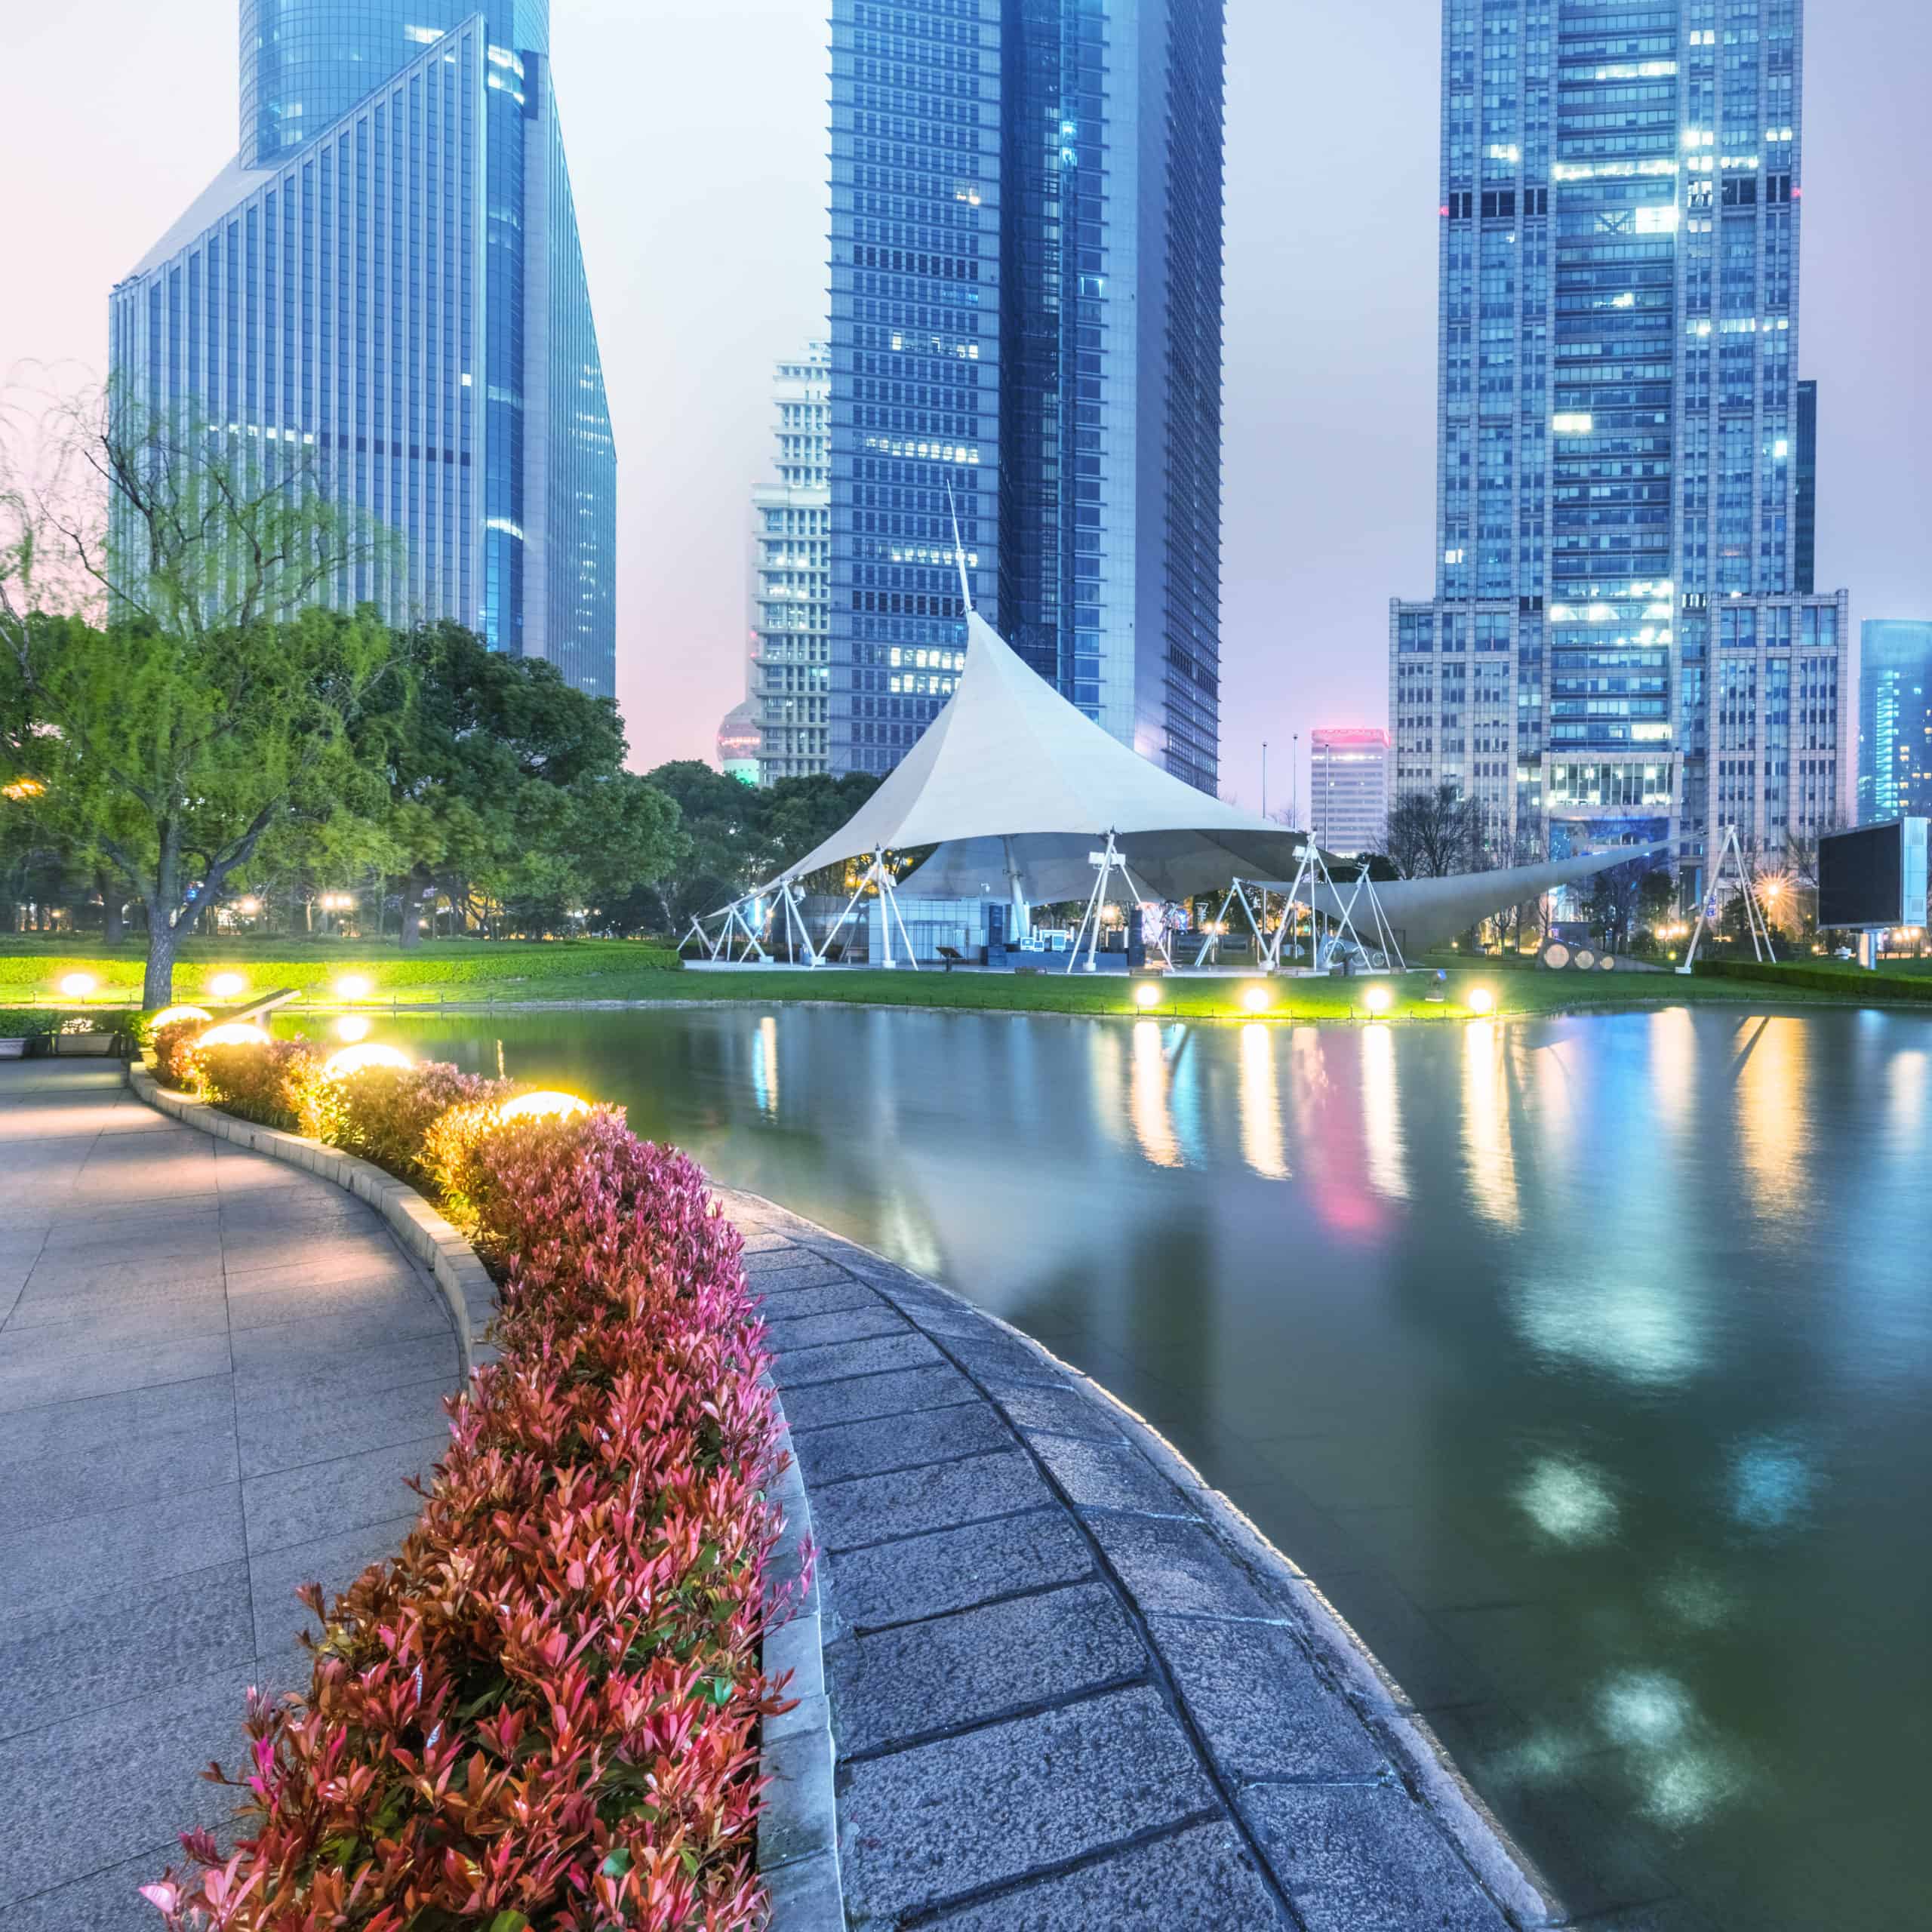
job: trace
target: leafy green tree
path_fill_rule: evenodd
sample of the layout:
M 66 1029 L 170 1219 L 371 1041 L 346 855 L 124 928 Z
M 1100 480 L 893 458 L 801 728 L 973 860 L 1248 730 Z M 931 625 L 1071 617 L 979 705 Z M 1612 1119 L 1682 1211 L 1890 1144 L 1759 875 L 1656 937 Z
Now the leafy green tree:
M 467 921 L 495 931 L 506 917 L 557 921 L 577 907 L 598 905 L 680 864 L 686 844 L 674 801 L 623 767 L 627 746 L 615 704 L 577 691 L 548 663 L 497 654 L 462 626 L 443 623 L 421 628 L 406 643 L 412 678 L 412 702 L 400 718 L 371 721 L 367 731 L 387 765 L 390 805 L 386 830 L 395 850 L 408 856 L 401 888 L 403 943 L 418 939 L 417 909 L 426 892 L 446 897 Z
M 177 949 L 207 906 L 245 874 L 271 833 L 294 814 L 327 820 L 354 786 L 355 722 L 371 709 L 396 700 L 392 635 L 374 615 L 316 608 L 363 568 L 380 573 L 394 561 L 394 540 L 367 520 L 331 502 L 305 450 L 254 441 L 174 414 L 156 417 L 114 392 L 58 407 L 0 450 L 0 754 L 9 777 L 44 785 L 46 820 L 70 855 L 103 860 L 145 909 L 148 949 L 145 1003 L 168 1004 Z

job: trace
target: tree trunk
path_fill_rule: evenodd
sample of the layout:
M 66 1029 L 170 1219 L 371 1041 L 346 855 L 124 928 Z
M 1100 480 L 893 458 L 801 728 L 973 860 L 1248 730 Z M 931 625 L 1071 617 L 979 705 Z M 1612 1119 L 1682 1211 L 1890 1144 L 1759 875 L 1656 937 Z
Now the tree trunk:
M 151 1012 L 174 1004 L 173 977 L 180 934 L 169 925 L 165 915 L 158 915 L 149 907 L 148 946 L 144 978 L 143 1008 Z
M 103 943 L 110 947 L 119 945 L 125 937 L 124 902 L 115 881 L 105 870 L 96 872 L 96 884 L 101 894 L 103 912 Z
M 417 915 L 420 905 L 419 889 L 414 874 L 403 878 L 399 897 L 399 946 L 405 949 L 414 949 L 420 946 L 422 936 Z

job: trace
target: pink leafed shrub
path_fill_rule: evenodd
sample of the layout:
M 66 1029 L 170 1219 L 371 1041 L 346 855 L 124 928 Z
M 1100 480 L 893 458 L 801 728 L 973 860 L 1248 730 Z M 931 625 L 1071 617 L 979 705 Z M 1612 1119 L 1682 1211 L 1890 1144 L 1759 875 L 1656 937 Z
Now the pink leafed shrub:
M 245 1766 L 219 1778 L 243 1795 L 236 1849 L 226 1860 L 207 1833 L 185 1835 L 189 1868 L 143 1890 L 179 1932 L 412 1932 L 462 1926 L 491 1932 L 754 1932 L 768 1914 L 754 1864 L 759 1720 L 786 1707 L 758 1665 L 778 1509 L 767 1497 L 780 1472 L 762 1329 L 741 1267 L 741 1238 L 708 1198 L 702 1172 L 683 1155 L 638 1141 L 615 1111 L 501 1124 L 452 1143 L 451 1177 L 469 1205 L 479 1244 L 503 1274 L 500 1355 L 452 1404 L 452 1440 L 399 1555 L 370 1569 L 331 1606 L 304 1594 L 324 1625 L 305 1699 L 250 1706 Z M 373 1075 L 356 1078 L 365 1146 L 389 1146 Z M 389 1090 L 395 1111 L 425 1108 L 425 1082 Z

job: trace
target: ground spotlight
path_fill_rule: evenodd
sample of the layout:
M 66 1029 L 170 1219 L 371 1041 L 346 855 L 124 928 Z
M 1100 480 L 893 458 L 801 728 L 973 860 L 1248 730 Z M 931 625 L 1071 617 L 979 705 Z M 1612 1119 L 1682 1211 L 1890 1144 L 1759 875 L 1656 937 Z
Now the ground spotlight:
M 589 1112 L 589 1103 L 577 1097 L 556 1091 L 544 1091 L 524 1095 L 506 1104 L 497 1112 L 501 1121 L 566 1118 Z
M 378 1043 L 365 1043 L 348 1046 L 331 1057 L 322 1069 L 325 1078 L 334 1080 L 374 1069 L 408 1069 L 412 1063 L 408 1056 L 397 1048 Z
M 85 998 L 95 990 L 97 982 L 94 976 L 82 972 L 66 975 L 59 983 L 59 989 L 64 996 L 73 999 Z
M 1262 984 L 1251 984 L 1244 989 L 1241 995 L 1241 1004 L 1245 1011 L 1251 1014 L 1260 1014 L 1269 1009 L 1273 1002 L 1272 992 L 1269 988 Z
M 1472 990 L 1467 997 L 1466 1005 L 1471 1013 L 1481 1016 L 1487 1016 L 1494 1012 L 1496 1004 L 1495 995 L 1487 987 L 1478 987 Z
M 1389 1012 L 1394 1003 L 1394 993 L 1387 986 L 1377 984 L 1370 986 L 1363 995 L 1363 1003 L 1368 1013 L 1379 1017 Z
M 1163 997 L 1162 989 L 1158 983 L 1146 980 L 1137 986 L 1134 993 L 1134 1003 L 1143 1008 L 1150 1008 L 1159 1004 Z
M 244 976 L 238 973 L 224 972 L 214 976 L 208 983 L 208 991 L 211 995 L 218 999 L 230 1000 L 238 998 L 246 991 L 247 983 Z
M 271 1036 L 265 1029 L 248 1022 L 229 1022 L 213 1026 L 197 1037 L 195 1044 L 198 1048 L 243 1045 L 261 1045 L 270 1043 Z
M 343 977 L 336 981 L 334 989 L 338 997 L 347 1000 L 359 1000 L 367 997 L 371 990 L 371 981 L 362 975 L 351 974 Z

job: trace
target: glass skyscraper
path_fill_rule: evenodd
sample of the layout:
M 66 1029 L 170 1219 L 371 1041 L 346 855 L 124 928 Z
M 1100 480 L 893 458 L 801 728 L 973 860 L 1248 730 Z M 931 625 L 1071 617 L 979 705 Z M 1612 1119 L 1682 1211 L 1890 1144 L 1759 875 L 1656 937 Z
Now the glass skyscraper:
M 831 306 L 831 592 L 826 755 L 832 771 L 891 769 L 936 714 L 960 668 L 964 638 L 949 500 L 956 508 L 977 606 L 1030 665 L 1120 740 L 1208 792 L 1218 777 L 1223 0 L 1147 0 L 1124 8 L 1085 0 L 834 0 L 832 14 Z
M 311 465 L 328 491 L 401 534 L 398 561 L 349 572 L 334 592 L 339 602 L 376 601 L 393 622 L 449 617 L 475 629 L 494 649 L 549 660 L 578 688 L 606 697 L 615 691 L 615 450 L 549 62 L 549 0 L 242 0 L 240 152 L 111 298 L 111 360 L 117 384 L 155 417 L 174 409 L 277 462 Z
M 1932 817 L 1932 621 L 1875 620 L 1862 625 L 1860 702 L 1860 758 L 1857 783 L 1857 818 L 1860 823 L 1881 822 L 1903 817 Z
M 1443 43 L 1437 583 L 1432 601 L 1392 606 L 1390 685 L 1399 796 L 1447 782 L 1480 801 L 1496 849 L 1569 851 L 1676 837 L 1690 875 L 1728 824 L 1767 857 L 1847 814 L 1850 786 L 1848 598 L 1811 594 L 1814 401 L 1797 383 L 1803 143 L 1801 0 L 1444 0 Z
M 775 481 L 760 485 L 753 496 L 754 549 L 750 704 L 758 738 L 758 776 L 762 782 L 829 771 L 831 535 L 829 353 L 822 341 L 777 365 L 774 383 Z

